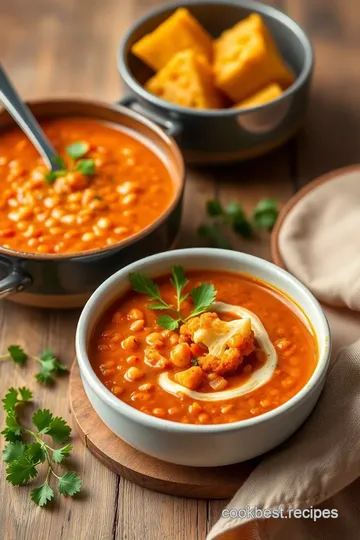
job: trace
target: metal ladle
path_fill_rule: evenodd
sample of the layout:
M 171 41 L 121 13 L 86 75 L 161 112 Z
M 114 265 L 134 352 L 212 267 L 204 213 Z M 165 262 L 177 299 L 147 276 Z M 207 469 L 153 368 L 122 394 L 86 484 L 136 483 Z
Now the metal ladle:
M 22 100 L 12 85 L 4 69 L 0 63 L 0 100 L 5 108 L 35 147 L 42 157 L 45 164 L 50 171 L 59 170 L 58 159 L 59 156 L 49 141 L 35 118 L 27 106 Z

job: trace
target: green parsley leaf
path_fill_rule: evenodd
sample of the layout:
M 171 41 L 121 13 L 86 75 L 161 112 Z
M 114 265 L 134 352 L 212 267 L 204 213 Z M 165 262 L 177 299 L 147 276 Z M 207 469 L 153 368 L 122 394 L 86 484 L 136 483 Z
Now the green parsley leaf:
M 71 429 L 62 417 L 54 417 L 51 421 L 48 429 L 46 433 L 51 436 L 54 441 L 61 444 L 67 442 L 71 433 Z
M 58 170 L 54 171 L 50 171 L 44 175 L 44 178 L 47 183 L 50 184 L 54 183 L 57 178 L 64 176 L 68 173 L 67 172 L 66 170 Z
M 38 359 L 41 364 L 41 371 L 35 375 L 36 379 L 41 383 L 45 384 L 49 384 L 53 383 L 54 379 L 52 375 L 54 373 L 60 373 L 67 372 L 67 366 L 59 362 L 51 350 L 47 349 L 42 353 Z
M 6 412 L 9 412 L 15 409 L 15 407 L 18 402 L 18 392 L 15 388 L 11 387 L 8 391 L 4 398 L 2 399 L 3 407 Z
M 15 411 L 14 410 L 8 412 L 5 422 L 6 422 L 6 428 L 16 436 L 20 436 L 21 432 L 21 427 L 18 422 L 15 415 Z
M 27 402 L 32 400 L 33 394 L 28 388 L 24 387 L 19 387 L 18 392 L 20 393 L 22 400 L 21 398 L 21 402 Z
M 78 141 L 80 142 L 75 142 L 70 145 L 66 148 L 66 153 L 73 159 L 78 159 L 82 157 L 89 151 L 90 147 L 88 143 L 86 142 Z
M 46 433 L 49 431 L 51 422 L 53 420 L 53 416 L 51 412 L 47 409 L 38 409 L 34 414 L 32 418 L 32 422 L 36 427 L 37 428 L 39 433 Z
M 214 225 L 209 225 L 203 224 L 198 227 L 198 231 L 199 236 L 206 238 L 211 241 L 212 245 L 217 248 L 226 249 L 233 249 L 231 244 L 222 234 L 218 226 Z
M 129 274 L 129 279 L 132 286 L 133 290 L 140 293 L 149 295 L 153 299 L 160 301 L 163 305 L 165 304 L 162 299 L 159 290 L 158 286 L 152 279 L 141 273 L 134 272 Z
M 256 228 L 261 229 L 271 230 L 275 224 L 279 213 L 277 200 L 273 199 L 262 199 L 255 208 L 253 214 L 253 218 L 254 224 Z
M 39 462 L 43 463 L 46 459 L 46 455 L 45 451 L 43 447 L 40 443 L 36 442 L 28 445 L 27 444 L 26 455 L 31 462 L 35 463 L 39 463 Z
M 11 358 L 16 364 L 20 365 L 24 365 L 27 359 L 27 355 L 21 347 L 17 345 L 10 345 L 8 348 L 8 352 Z
M 55 463 L 61 463 L 64 459 L 68 457 L 73 448 L 71 444 L 68 444 L 62 448 L 54 450 L 53 451 L 52 457 Z
M 3 458 L 5 462 L 9 462 L 20 457 L 25 455 L 25 450 L 26 452 L 27 447 L 24 443 L 20 441 L 15 441 L 17 442 L 9 442 L 5 447 L 2 453 L 3 454 Z
M 212 217 L 219 216 L 223 214 L 224 212 L 221 204 L 219 200 L 218 199 L 208 200 L 206 206 L 207 214 Z
M 194 305 L 193 312 L 191 313 L 191 317 L 196 316 L 202 313 L 214 302 L 216 295 L 216 290 L 213 284 L 203 283 L 197 287 L 192 289 L 191 293 L 191 297 L 193 301 Z
M 95 173 L 95 163 L 93 159 L 82 159 L 78 161 L 76 165 L 75 170 L 81 172 L 83 175 L 88 176 L 93 176 Z
M 177 329 L 179 325 L 179 321 L 178 321 L 174 319 L 169 315 L 163 315 L 158 317 L 157 322 L 158 325 L 168 330 L 173 330 Z
M 237 233 L 239 233 L 242 237 L 246 239 L 251 238 L 253 234 L 253 230 L 250 222 L 244 217 L 240 215 L 239 215 L 234 218 L 233 225 L 233 230 Z
M 69 472 L 62 476 L 59 480 L 59 490 L 61 494 L 65 495 L 73 496 L 80 491 L 82 484 L 81 479 L 73 472 Z
M 52 500 L 54 496 L 54 492 L 47 482 L 44 483 L 44 484 L 37 488 L 32 489 L 31 492 L 31 498 L 37 505 L 41 507 L 45 505 L 50 501 Z
M 57 169 L 61 169 L 65 170 L 66 168 L 66 163 L 63 157 L 56 155 L 51 158 L 51 162 L 54 168 L 55 167 Z
M 171 307 L 166 304 L 162 304 L 158 303 L 155 302 L 155 303 L 148 304 L 147 307 L 154 310 L 164 310 L 171 309 Z
M 27 482 L 32 478 L 33 478 L 37 475 L 37 471 L 34 463 L 26 456 L 21 456 L 16 459 L 8 463 L 6 470 L 6 477 L 7 481 L 14 485 L 21 485 Z
M 188 279 L 186 278 L 185 273 L 183 267 L 179 266 L 174 266 L 172 269 L 172 277 L 171 282 L 175 288 L 178 301 L 178 310 L 180 309 L 180 305 L 182 302 L 188 295 L 182 295 L 181 293 L 188 283 Z
M 244 211 L 241 206 L 241 205 L 235 202 L 230 202 L 226 207 L 225 211 L 226 215 L 230 217 L 241 216 L 245 217 Z

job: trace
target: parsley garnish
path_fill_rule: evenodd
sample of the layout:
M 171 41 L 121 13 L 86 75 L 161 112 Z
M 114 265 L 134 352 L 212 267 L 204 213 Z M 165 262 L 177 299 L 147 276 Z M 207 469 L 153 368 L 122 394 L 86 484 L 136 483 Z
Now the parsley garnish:
M 39 356 L 31 356 L 24 352 L 24 351 L 19 345 L 10 345 L 8 348 L 8 354 L 0 356 L 0 360 L 10 360 L 19 365 L 24 365 L 28 357 L 32 358 L 41 364 L 41 370 L 35 374 L 35 377 L 38 382 L 45 384 L 50 384 L 54 382 L 54 376 L 68 371 L 66 366 L 60 363 L 54 354 L 51 349 L 47 349 Z
M 79 159 L 86 155 L 90 148 L 88 143 L 80 141 L 79 142 L 75 142 L 68 146 L 65 150 L 67 154 L 74 162 L 72 168 L 68 169 L 65 160 L 60 156 L 55 156 L 52 160 L 53 165 L 56 166 L 56 170 L 47 172 L 44 176 L 45 181 L 49 184 L 52 184 L 58 178 L 64 176 L 69 172 L 74 171 L 78 171 L 87 176 L 93 176 L 95 173 L 95 164 L 94 160 L 90 158 L 84 159 Z
M 178 328 L 180 323 L 185 322 L 192 317 L 199 315 L 207 310 L 214 301 L 216 296 L 216 291 L 213 284 L 205 283 L 193 288 L 189 293 L 184 293 L 184 289 L 188 283 L 184 270 L 181 266 L 174 266 L 172 269 L 172 276 L 171 281 L 176 291 L 176 307 L 169 304 L 162 298 L 157 284 L 150 278 L 140 273 L 135 272 L 128 275 L 132 286 L 135 291 L 149 296 L 154 302 L 148 305 L 149 308 L 155 310 L 168 310 L 175 314 L 175 316 L 168 314 L 159 316 L 156 323 L 163 328 L 170 330 L 174 330 Z M 181 313 L 181 304 L 189 295 L 193 302 L 193 309 L 190 315 L 184 318 Z
M 231 227 L 232 230 L 246 239 L 254 237 L 254 229 L 262 229 L 271 230 L 275 223 L 279 213 L 278 208 L 278 202 L 274 199 L 264 199 L 259 202 L 255 208 L 251 220 L 247 217 L 241 205 L 235 202 L 230 203 L 224 208 L 218 199 L 208 200 L 206 207 L 207 214 L 212 220 L 212 224 L 201 224 L 198 229 L 198 234 L 203 237 L 208 239 L 214 247 L 226 249 L 234 249 L 223 233 L 224 226 Z
M 64 495 L 73 496 L 80 491 L 82 483 L 80 478 L 73 472 L 68 472 L 61 476 L 54 471 L 54 463 L 59 464 L 69 456 L 72 450 L 72 445 L 68 444 L 58 449 L 53 448 L 44 441 L 41 436 L 47 434 L 56 443 L 64 444 L 69 438 L 71 429 L 62 417 L 54 417 L 48 409 L 37 409 L 32 418 L 32 423 L 35 429 L 27 429 L 19 423 L 16 414 L 16 408 L 21 404 L 29 402 L 32 398 L 32 392 L 25 387 L 17 389 L 11 387 L 3 400 L 3 407 L 6 413 L 6 426 L 2 433 L 8 442 L 3 452 L 3 459 L 7 463 L 6 472 L 6 480 L 15 486 L 25 484 L 38 475 L 38 466 L 45 462 L 47 463 L 47 471 L 44 483 L 39 487 L 32 489 L 31 498 L 37 505 L 44 506 L 54 498 L 54 492 L 49 483 L 51 475 L 57 479 L 59 492 Z M 28 443 L 23 440 L 24 434 L 31 438 L 32 442 Z

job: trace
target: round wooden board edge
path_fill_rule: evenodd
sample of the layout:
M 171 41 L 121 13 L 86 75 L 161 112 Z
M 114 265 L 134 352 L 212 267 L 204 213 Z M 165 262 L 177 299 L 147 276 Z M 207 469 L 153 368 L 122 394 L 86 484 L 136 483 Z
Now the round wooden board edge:
M 223 467 L 205 468 L 196 468 L 176 465 L 161 461 L 145 454 L 133 448 L 118 437 L 104 424 L 91 405 L 87 397 L 83 386 L 77 361 L 75 360 L 71 368 L 69 384 L 69 402 L 76 430 L 83 443 L 96 458 L 108 468 L 117 474 L 138 485 L 157 492 L 181 497 L 207 499 L 228 499 L 232 497 L 245 481 L 256 465 L 258 461 L 254 460 L 238 464 Z

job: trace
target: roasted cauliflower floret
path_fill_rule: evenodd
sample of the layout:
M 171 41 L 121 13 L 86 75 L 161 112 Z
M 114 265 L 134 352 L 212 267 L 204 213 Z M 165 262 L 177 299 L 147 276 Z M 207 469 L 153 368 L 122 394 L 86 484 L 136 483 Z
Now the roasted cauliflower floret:
M 244 357 L 250 354 L 254 349 L 254 335 L 251 328 L 251 320 L 246 318 L 238 319 L 229 322 L 221 321 L 216 313 L 206 313 L 198 317 L 195 317 L 186 323 L 181 328 L 181 334 L 186 337 L 190 337 L 193 342 L 205 345 L 208 349 L 208 354 L 198 357 L 198 362 L 202 369 L 210 374 L 212 372 L 220 374 L 236 370 L 242 362 Z

